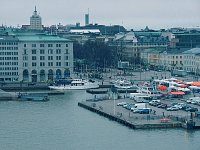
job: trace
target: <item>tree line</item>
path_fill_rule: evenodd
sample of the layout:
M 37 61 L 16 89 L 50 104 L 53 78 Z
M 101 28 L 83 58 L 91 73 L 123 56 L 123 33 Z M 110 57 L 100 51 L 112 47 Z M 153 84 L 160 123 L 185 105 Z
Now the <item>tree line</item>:
M 113 47 L 109 47 L 108 44 L 107 44 L 103 42 L 91 41 L 89 40 L 83 44 L 77 43 L 79 42 L 74 42 L 74 53 L 75 67 L 76 69 L 80 69 L 81 67 L 85 67 L 87 64 L 87 68 L 90 69 L 95 69 L 100 68 L 111 67 L 115 65 L 117 61 L 117 56 L 116 51 L 111 48 Z

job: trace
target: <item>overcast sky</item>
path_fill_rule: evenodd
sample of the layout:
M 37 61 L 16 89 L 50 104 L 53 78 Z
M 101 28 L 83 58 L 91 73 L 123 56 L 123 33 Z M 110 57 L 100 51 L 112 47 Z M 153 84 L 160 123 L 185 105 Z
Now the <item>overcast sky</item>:
M 33 13 L 35 5 L 37 6 L 37 10 L 42 18 L 43 25 L 48 26 L 60 23 L 64 25 L 69 24 L 74 24 L 79 21 L 84 26 L 84 14 L 87 13 L 89 7 L 90 17 L 90 23 L 95 23 L 109 25 L 119 24 L 129 29 L 141 29 L 146 27 L 144 26 L 149 26 L 149 28 L 155 29 L 177 27 L 195 27 L 200 26 L 200 0 L 0 0 L 1 3 L 0 8 L 0 23 L 9 26 L 15 26 L 25 24 L 29 24 L 30 17 Z

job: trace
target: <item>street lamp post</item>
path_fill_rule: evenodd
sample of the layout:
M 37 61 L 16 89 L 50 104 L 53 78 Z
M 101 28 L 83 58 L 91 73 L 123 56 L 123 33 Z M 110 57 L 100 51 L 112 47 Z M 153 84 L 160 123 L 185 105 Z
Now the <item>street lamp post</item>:
M 114 103 L 114 107 L 113 112 L 114 110 L 113 114 L 115 115 L 115 94 L 113 97 Z

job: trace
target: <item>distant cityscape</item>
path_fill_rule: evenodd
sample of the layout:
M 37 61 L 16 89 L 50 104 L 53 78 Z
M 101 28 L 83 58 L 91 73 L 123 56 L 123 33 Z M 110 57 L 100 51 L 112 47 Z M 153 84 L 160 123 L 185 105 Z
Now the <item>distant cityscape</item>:
M 111 49 L 117 53 L 117 60 L 116 65 L 103 67 L 117 67 L 121 69 L 129 69 L 133 70 L 142 69 L 167 70 L 169 71 L 176 70 L 183 70 L 200 76 L 200 28 L 176 28 L 155 30 L 148 27 L 147 25 L 145 29 L 135 31 L 126 29 L 120 25 L 115 25 L 109 26 L 97 24 L 91 24 L 89 13 L 85 14 L 85 25 L 81 26 L 79 22 L 74 25 L 63 25 L 59 23 L 58 25 L 52 25 L 49 27 L 42 26 L 42 17 L 37 12 L 36 6 L 30 18 L 30 24 L 15 28 L 2 25 L 0 28 L 0 82 L 17 82 L 21 81 L 26 82 L 43 82 L 52 81 L 58 78 L 65 78 L 74 73 L 75 63 L 76 59 L 73 54 L 74 48 L 73 46 L 74 42 L 84 45 L 88 41 L 90 41 L 107 44 Z

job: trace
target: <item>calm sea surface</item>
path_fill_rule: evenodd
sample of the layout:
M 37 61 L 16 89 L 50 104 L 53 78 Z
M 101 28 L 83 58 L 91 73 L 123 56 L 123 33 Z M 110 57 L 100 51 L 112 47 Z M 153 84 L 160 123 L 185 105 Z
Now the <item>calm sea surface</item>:
M 94 97 L 84 91 L 74 91 L 72 92 L 67 92 L 63 95 L 51 96 L 49 102 L 26 102 L 6 101 L 0 102 L 0 150 L 128 150 L 132 149 L 137 150 L 197 150 L 200 146 L 200 131 L 187 131 L 183 129 L 165 129 L 143 130 L 134 130 L 124 126 L 116 122 L 112 121 L 80 107 L 78 107 L 77 103 L 88 98 Z

